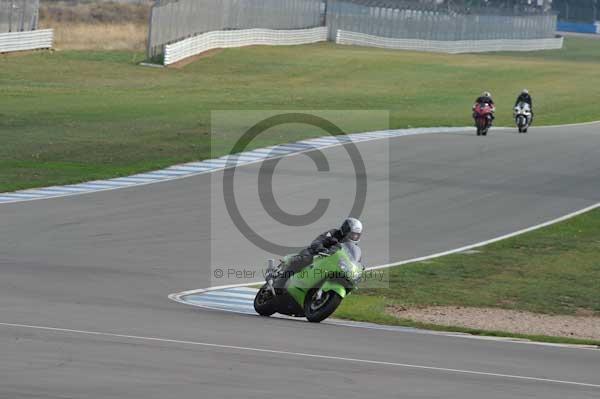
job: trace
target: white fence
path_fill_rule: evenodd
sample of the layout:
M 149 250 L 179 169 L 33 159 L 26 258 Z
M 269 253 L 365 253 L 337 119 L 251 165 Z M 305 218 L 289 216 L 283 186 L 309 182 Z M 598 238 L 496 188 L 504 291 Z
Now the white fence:
M 271 29 L 280 30 L 307 29 L 323 25 L 321 15 L 322 0 L 157 0 L 151 11 L 148 41 L 148 54 L 150 58 L 163 53 L 163 46 L 200 34 L 215 31 L 250 29 Z
M 53 29 L 47 29 L 43 30 L 6 33 L 0 33 L 0 53 L 9 52 L 51 48 L 53 43 Z
M 342 30 L 338 30 L 336 40 L 337 44 L 353 45 L 384 48 L 389 49 L 452 53 L 452 54 L 461 53 L 487 52 L 500 51 L 524 51 L 558 49 L 563 47 L 563 37 L 536 39 L 514 39 L 480 40 L 442 41 L 411 39 L 403 39 L 382 37 L 347 31 Z
M 215 31 L 209 32 L 192 37 L 170 45 L 165 45 L 164 60 L 164 65 L 172 64 L 189 57 L 200 54 L 211 49 L 238 47 L 254 45 L 296 45 L 313 43 L 327 40 L 327 27 L 318 27 L 318 28 L 287 30 L 255 29 L 234 30 L 226 31 Z
M 253 29 L 218 31 L 213 31 L 202 34 L 165 46 L 164 55 L 164 64 L 168 65 L 213 49 L 239 47 L 254 45 L 296 45 L 313 43 L 327 40 L 328 34 L 328 27 L 318 27 L 318 28 L 287 30 Z M 429 40 L 389 38 L 342 30 L 337 30 L 336 43 L 341 44 L 384 48 L 391 49 L 451 53 L 466 53 L 504 51 L 525 51 L 559 49 L 563 47 L 563 37 L 536 39 L 506 39 L 484 40 L 440 41 Z

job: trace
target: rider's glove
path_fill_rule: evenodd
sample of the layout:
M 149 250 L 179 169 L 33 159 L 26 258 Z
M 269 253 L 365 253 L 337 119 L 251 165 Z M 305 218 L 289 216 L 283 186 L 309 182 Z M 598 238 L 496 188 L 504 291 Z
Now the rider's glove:
M 313 256 L 325 251 L 325 249 L 323 245 L 318 244 L 314 244 L 310 246 L 310 251 Z
M 333 237 L 328 237 L 328 245 L 329 247 L 334 246 L 338 244 L 339 244 L 339 242 L 337 238 Z

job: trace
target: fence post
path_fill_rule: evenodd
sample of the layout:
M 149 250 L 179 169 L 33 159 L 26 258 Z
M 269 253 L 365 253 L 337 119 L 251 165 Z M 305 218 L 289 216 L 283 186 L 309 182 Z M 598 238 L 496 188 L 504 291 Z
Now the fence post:
M 22 33 L 25 29 L 25 25 L 26 5 L 26 0 L 21 0 L 21 3 L 19 7 L 20 12 L 19 14 L 18 31 Z
M 148 29 L 147 48 L 147 58 L 149 59 L 153 58 L 155 54 L 153 54 L 153 42 L 152 38 L 153 30 L 153 22 L 154 10 L 157 4 L 158 0 L 152 5 L 149 15 L 149 25 Z
M 8 32 L 12 32 L 12 18 L 14 6 L 14 0 L 11 0 L 10 2 L 9 13 L 8 11 L 9 17 L 8 19 L 9 23 L 8 22 L 9 27 Z
M 328 29 L 328 40 L 335 42 L 336 41 L 335 32 L 338 16 L 337 14 L 339 11 L 335 0 L 327 0 L 326 3 L 325 25 Z
M 32 16 L 31 27 L 30 29 L 32 30 L 36 30 L 38 29 L 39 19 L 39 10 L 40 4 L 39 0 L 37 0 L 35 4 L 34 5 L 34 11 Z

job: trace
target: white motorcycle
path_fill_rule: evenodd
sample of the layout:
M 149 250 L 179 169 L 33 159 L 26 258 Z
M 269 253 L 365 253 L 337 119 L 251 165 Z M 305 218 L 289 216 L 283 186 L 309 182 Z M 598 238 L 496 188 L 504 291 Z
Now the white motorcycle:
M 526 133 L 531 123 L 532 116 L 530 104 L 524 102 L 520 102 L 514 109 L 514 114 L 515 122 L 518 128 L 519 133 Z

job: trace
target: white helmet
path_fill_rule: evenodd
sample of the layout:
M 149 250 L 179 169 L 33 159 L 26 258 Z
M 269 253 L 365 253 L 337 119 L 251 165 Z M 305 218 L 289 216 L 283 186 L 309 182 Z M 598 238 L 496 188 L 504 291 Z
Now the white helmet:
M 522 92 L 522 94 L 529 94 L 529 93 L 528 89 L 523 89 Z
M 485 91 L 482 93 L 482 97 L 487 97 L 491 98 L 492 97 L 490 92 Z
M 340 229 L 344 238 L 349 240 L 357 244 L 360 240 L 363 228 L 362 223 L 358 219 L 352 218 L 347 218 L 343 223 Z

